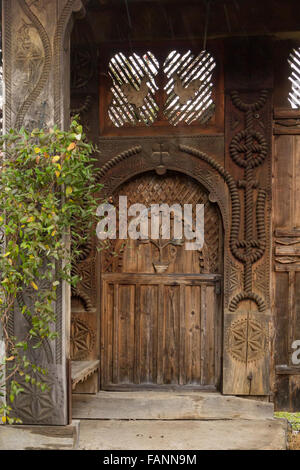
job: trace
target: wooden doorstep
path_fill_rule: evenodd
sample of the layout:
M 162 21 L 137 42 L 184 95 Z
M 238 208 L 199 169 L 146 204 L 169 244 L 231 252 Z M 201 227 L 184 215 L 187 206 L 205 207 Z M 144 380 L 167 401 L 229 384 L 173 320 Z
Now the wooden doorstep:
M 98 370 L 100 366 L 100 361 L 98 360 L 93 360 L 91 361 L 72 361 L 71 364 L 71 372 L 72 390 L 74 390 L 77 384 L 81 382 L 84 382 L 89 376 L 98 371 Z

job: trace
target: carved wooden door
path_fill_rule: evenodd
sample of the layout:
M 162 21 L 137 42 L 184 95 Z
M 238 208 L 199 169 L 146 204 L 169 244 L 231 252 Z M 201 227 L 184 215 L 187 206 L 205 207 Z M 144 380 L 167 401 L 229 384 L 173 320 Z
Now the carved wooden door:
M 221 364 L 221 320 L 220 289 L 222 266 L 222 226 L 217 207 L 210 202 L 206 191 L 197 183 L 188 177 L 175 173 L 159 176 L 154 173 L 147 173 L 124 183 L 112 197 L 114 205 L 118 205 L 119 196 L 127 196 L 128 207 L 137 202 L 149 207 L 153 204 L 194 204 L 204 204 L 205 235 L 203 248 L 199 251 L 187 251 L 183 242 L 161 244 L 161 240 L 137 240 L 109 240 L 109 248 L 102 251 L 101 259 L 102 271 L 101 357 L 101 389 L 123 389 L 171 386 L 216 388 L 219 384 Z

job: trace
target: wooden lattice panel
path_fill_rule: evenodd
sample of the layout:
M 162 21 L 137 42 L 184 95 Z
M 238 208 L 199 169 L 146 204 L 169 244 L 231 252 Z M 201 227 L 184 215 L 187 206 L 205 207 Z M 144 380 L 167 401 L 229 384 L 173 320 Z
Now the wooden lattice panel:
M 151 125 L 156 120 L 158 113 L 158 106 L 155 100 L 155 94 L 158 88 L 154 78 L 158 72 L 159 66 L 158 62 L 152 53 L 148 51 L 142 57 L 135 53 L 127 57 L 121 52 L 114 55 L 109 63 L 109 74 L 113 82 L 111 89 L 112 99 L 108 112 L 110 119 L 116 127 L 121 127 L 127 123 L 134 126 L 139 123 L 146 125 Z
M 289 63 L 291 68 L 291 72 L 289 78 L 291 82 L 291 90 L 288 98 L 292 108 L 296 109 L 300 107 L 300 48 L 293 50 L 289 57 Z
M 167 96 L 165 104 L 164 113 L 170 123 L 175 126 L 181 123 L 190 124 L 197 119 L 202 124 L 208 121 L 214 113 L 215 106 L 212 97 L 212 89 L 213 85 L 212 78 L 212 72 L 216 65 L 214 58 L 207 51 L 201 51 L 196 57 L 191 51 L 181 54 L 175 50 L 169 54 L 164 63 L 164 72 L 167 78 L 167 82 L 164 88 Z

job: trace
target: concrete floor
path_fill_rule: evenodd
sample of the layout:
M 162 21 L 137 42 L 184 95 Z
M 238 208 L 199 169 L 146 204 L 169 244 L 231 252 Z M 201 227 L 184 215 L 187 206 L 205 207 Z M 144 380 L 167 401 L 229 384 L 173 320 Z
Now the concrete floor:
M 139 420 L 135 421 L 117 420 L 80 420 L 79 449 L 84 450 L 282 450 L 286 450 L 287 428 L 286 423 L 281 420 L 244 420 L 237 419 L 233 420 L 208 420 L 204 421 L 188 420 L 167 421 L 163 420 Z

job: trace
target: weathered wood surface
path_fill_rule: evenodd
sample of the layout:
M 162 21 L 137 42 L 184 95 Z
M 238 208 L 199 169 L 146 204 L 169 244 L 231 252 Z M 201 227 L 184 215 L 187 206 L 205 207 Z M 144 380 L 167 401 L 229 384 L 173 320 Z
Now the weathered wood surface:
M 217 325 L 221 325 L 217 318 L 217 310 L 215 285 L 207 285 L 205 278 L 199 279 L 195 276 L 192 283 L 184 277 L 182 284 L 178 275 L 175 283 L 168 277 L 168 283 L 164 282 L 165 278 L 158 275 L 152 278 L 148 275 L 135 276 L 133 280 L 130 275 L 124 274 L 121 282 L 119 273 L 115 281 L 112 274 L 109 281 L 104 274 L 103 291 L 105 302 L 102 320 L 103 330 L 103 357 L 101 371 L 103 388 L 119 386 L 123 384 L 192 385 L 216 385 L 219 379 L 216 375 L 221 369 L 216 364 L 216 348 L 219 344 Z
M 71 373 L 72 389 L 74 390 L 79 383 L 82 382 L 86 381 L 90 376 L 99 370 L 100 362 L 99 360 L 95 360 L 93 361 L 72 361 L 71 364 Z
M 117 392 L 119 391 L 100 391 L 97 395 L 89 396 L 73 394 L 73 418 L 80 419 L 164 419 L 168 420 L 215 419 L 272 419 L 274 407 L 272 403 L 230 396 L 224 396 L 219 393 L 192 391 L 156 391 Z
M 274 137 L 274 148 L 273 183 L 274 205 L 273 211 L 274 237 L 273 247 L 274 259 L 274 286 L 275 290 L 274 301 L 275 323 L 275 406 L 278 410 L 298 411 L 300 407 L 300 389 L 299 366 L 292 364 L 293 342 L 300 339 L 300 207 L 299 203 L 300 191 L 300 138 L 298 134 L 299 116 L 299 110 L 282 111 L 275 110 L 275 119 L 280 117 L 282 125 L 279 134 Z M 289 126 L 291 117 L 297 119 L 293 126 Z M 284 125 L 286 121 L 290 136 L 284 131 Z
M 225 168 L 233 178 L 236 187 L 231 199 L 232 205 L 230 247 L 225 246 L 225 255 L 230 258 L 230 273 L 228 277 L 229 290 L 228 297 L 224 297 L 223 370 L 223 393 L 228 394 L 253 395 L 270 395 L 270 325 L 271 315 L 270 292 L 271 250 L 271 227 L 269 214 L 271 210 L 271 166 L 272 146 L 271 135 L 273 77 L 271 63 L 268 58 L 271 48 L 270 40 L 263 40 L 264 55 L 257 52 L 262 48 L 261 39 L 256 38 L 249 42 L 234 40 L 227 41 L 225 51 L 227 59 L 225 74 Z
M 185 203 L 188 197 L 189 203 L 206 203 L 205 222 L 205 245 L 202 250 L 188 251 L 183 247 L 185 240 L 178 244 L 163 239 L 143 241 L 131 240 L 118 240 L 102 257 L 102 338 L 101 385 L 105 389 L 176 386 L 200 386 L 213 388 L 220 384 L 220 361 L 221 313 L 217 291 L 221 278 L 222 234 L 218 212 L 210 202 L 204 189 L 193 181 L 182 175 L 170 174 L 158 176 L 153 173 L 138 177 L 123 185 L 113 197 L 118 205 L 118 194 L 128 195 L 129 203 L 140 202 L 149 205 L 155 203 Z
M 3 101 L 3 129 L 5 134 L 12 128 L 19 129 L 23 127 L 30 132 L 35 128 L 51 128 L 55 124 L 64 129 L 69 126 L 70 119 L 69 100 L 70 89 L 69 82 L 69 49 L 70 25 L 74 12 L 79 12 L 83 7 L 81 0 L 62 0 L 56 3 L 45 0 L 30 2 L 23 0 L 3 0 L 2 5 L 3 29 L 2 39 L 3 55 L 3 78 L 5 83 Z M 35 380 L 46 382 L 48 389 L 42 393 L 36 386 L 25 382 L 25 376 L 15 378 L 25 390 L 16 397 L 12 405 L 14 409 L 13 414 L 20 418 L 25 424 L 66 425 L 68 421 L 68 392 L 67 361 L 69 357 L 69 330 L 70 310 L 69 306 L 70 288 L 65 281 L 57 288 L 55 305 L 54 306 L 56 321 L 53 326 L 58 334 L 54 342 L 44 339 L 40 348 L 34 349 L 34 343 L 28 341 L 27 356 L 31 362 L 48 370 L 47 377 L 40 377 L 38 372 L 35 373 Z M 35 309 L 32 293 L 25 289 L 20 294 L 14 305 L 14 314 L 10 316 L 8 328 L 9 334 L 23 340 L 28 337 L 31 326 L 31 320 L 25 318 L 21 311 L 24 303 L 33 313 Z
M 298 366 L 276 365 L 276 372 L 277 374 L 286 375 L 300 375 L 300 367 Z

